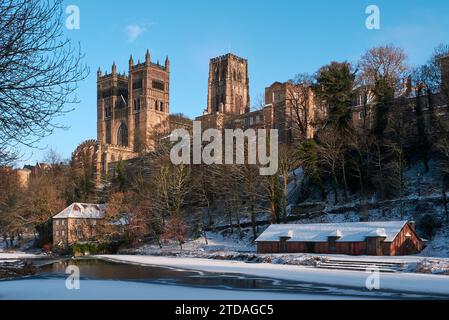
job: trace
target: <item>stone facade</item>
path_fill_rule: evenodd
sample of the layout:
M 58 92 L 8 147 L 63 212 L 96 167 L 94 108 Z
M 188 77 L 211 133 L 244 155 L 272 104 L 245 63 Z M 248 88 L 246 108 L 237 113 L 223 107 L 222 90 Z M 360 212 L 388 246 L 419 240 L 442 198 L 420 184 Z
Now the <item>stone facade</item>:
M 63 218 L 59 219 L 53 219 L 53 247 L 65 247 L 73 244 L 79 242 L 85 241 L 96 240 L 97 235 L 101 224 L 105 222 L 101 219 L 93 219 L 71 218 Z
M 207 114 L 215 114 L 220 113 L 236 115 L 240 115 L 249 112 L 250 106 L 249 81 L 248 70 L 248 61 L 230 53 L 210 60 L 208 88 L 208 103 Z
M 98 183 L 109 171 L 109 164 L 123 160 L 128 160 L 138 157 L 140 153 L 152 150 L 155 144 L 155 137 L 159 132 L 167 130 L 170 107 L 170 62 L 167 57 L 164 64 L 152 63 L 150 53 L 148 50 L 144 62 L 135 64 L 132 56 L 130 57 L 128 75 L 117 73 L 117 67 L 114 62 L 111 73 L 103 73 L 99 68 L 97 74 L 97 141 L 92 140 L 85 142 L 79 146 L 72 156 L 72 158 L 78 167 L 81 158 L 90 158 L 95 167 L 95 177 Z
M 102 164 L 103 172 L 107 172 L 107 163 L 134 158 L 141 152 L 150 150 L 154 148 L 154 140 L 155 130 L 163 130 L 163 126 L 167 121 L 170 110 L 170 63 L 168 57 L 163 65 L 152 62 L 149 51 L 146 52 L 145 62 L 135 64 L 132 56 L 129 61 L 129 72 L 128 76 L 118 74 L 114 62 L 111 74 L 102 75 L 101 70 L 98 71 L 97 80 L 97 139 L 101 149 Z
M 209 78 L 207 107 L 203 115 L 195 119 L 201 121 L 203 130 L 210 128 L 253 128 L 278 129 L 280 143 L 291 143 L 305 135 L 305 138 L 312 138 L 314 134 L 314 121 L 324 115 L 315 104 L 311 88 L 307 88 L 307 101 L 303 101 L 308 120 L 304 135 L 299 130 L 295 130 L 296 125 L 295 117 L 305 115 L 301 112 L 293 111 L 300 109 L 294 101 L 298 102 L 299 97 L 303 85 L 290 82 L 281 83 L 277 82 L 266 88 L 264 106 L 258 110 L 250 111 L 250 104 L 248 66 L 248 61 L 232 54 L 228 54 L 210 60 L 209 69 Z
M 54 247 L 65 247 L 81 241 L 97 240 L 97 236 L 101 233 L 105 223 L 105 205 L 97 204 L 74 203 L 52 218 L 53 244 Z

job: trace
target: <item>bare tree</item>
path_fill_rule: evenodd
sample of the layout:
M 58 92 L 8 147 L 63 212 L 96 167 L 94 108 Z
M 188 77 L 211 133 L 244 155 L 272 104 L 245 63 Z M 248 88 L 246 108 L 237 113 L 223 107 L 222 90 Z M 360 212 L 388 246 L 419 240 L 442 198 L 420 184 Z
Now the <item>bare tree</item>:
M 439 91 L 440 91 L 446 101 L 449 101 L 449 83 L 443 83 L 442 81 L 444 77 L 449 78 L 447 74 L 445 75 L 449 70 L 444 70 L 444 66 L 441 59 L 449 55 L 449 45 L 445 44 L 440 44 L 434 51 L 431 57 L 427 63 L 421 67 L 421 72 L 422 80 L 425 81 L 427 94 L 429 99 L 432 99 L 432 95 Z M 433 102 L 429 100 L 429 107 L 433 107 Z M 449 68 L 447 65 L 446 68 Z
M 446 134 L 444 138 L 439 140 L 437 144 L 438 149 L 440 154 L 440 169 L 442 180 L 441 187 L 442 185 L 441 191 L 443 200 L 443 204 L 446 216 L 446 220 L 449 221 L 449 211 L 448 204 L 447 193 L 449 182 L 449 140 Z
M 279 147 L 279 153 L 278 157 L 279 167 L 279 174 L 281 177 L 281 218 L 284 223 L 288 222 L 287 221 L 288 194 L 288 186 L 290 179 L 290 175 L 299 165 L 299 160 L 298 153 L 296 148 L 282 143 Z
M 320 133 L 319 139 L 320 142 L 319 147 L 319 156 L 321 164 L 323 170 L 330 178 L 331 184 L 334 194 L 334 203 L 337 204 L 339 200 L 338 195 L 338 191 L 339 181 L 338 177 L 342 163 L 342 159 L 344 156 L 344 141 L 338 137 L 338 134 L 334 131 L 325 130 Z
M 68 105 L 78 102 L 75 93 L 79 81 L 84 79 L 88 73 L 88 69 L 81 63 L 82 57 L 80 50 L 73 47 L 70 40 L 64 37 L 63 22 L 63 0 L 55 0 L 33 1 L 27 0 L 2 0 L 0 6 L 0 157 L 4 159 L 12 156 L 11 150 L 19 144 L 34 147 L 40 139 L 52 133 L 54 129 L 61 126 L 55 123 L 55 118 L 69 111 Z
M 243 198 L 245 201 L 245 207 L 251 219 L 252 231 L 254 240 L 258 237 L 257 222 L 257 214 L 261 212 L 266 212 L 269 198 L 264 187 L 264 182 L 266 181 L 266 177 L 261 176 L 259 172 L 259 165 L 251 165 L 247 164 L 239 167 L 241 172 L 243 187 Z
M 163 238 L 163 239 L 167 241 L 175 240 L 178 244 L 179 245 L 181 250 L 184 248 L 182 247 L 186 240 L 187 234 L 187 226 L 181 217 L 171 217 L 166 221 L 164 229 Z
M 407 57 L 402 49 L 391 45 L 384 46 L 376 47 L 367 51 L 362 57 L 358 64 L 358 67 L 361 71 L 360 76 L 363 83 L 373 88 L 378 84 L 381 79 L 385 79 L 387 82 L 389 87 L 394 89 L 399 90 L 403 79 L 407 70 L 407 66 L 405 63 Z
M 312 85 L 314 81 L 313 75 L 305 74 L 298 74 L 295 79 L 290 81 L 291 85 L 287 86 L 286 100 L 287 104 L 291 109 L 291 117 L 294 130 L 298 130 L 301 140 L 309 138 L 309 130 L 313 119 L 312 108 L 313 96 Z
M 408 68 L 406 64 L 406 55 L 402 49 L 391 45 L 387 45 L 370 49 L 363 55 L 358 64 L 360 70 L 358 82 L 364 84 L 368 90 L 372 91 L 376 100 L 375 111 L 375 122 L 373 127 L 373 131 L 378 138 L 383 138 L 385 129 L 388 125 L 389 116 L 388 116 L 393 100 L 402 90 L 402 81 L 405 77 Z
M 21 234 L 22 230 L 26 227 L 26 221 L 22 214 L 24 207 L 25 198 L 24 191 L 20 187 L 19 178 L 16 172 L 9 168 L 0 168 L 0 235 L 2 235 L 7 247 L 8 246 L 12 246 L 14 237 Z M 10 242 L 6 241 L 9 237 Z

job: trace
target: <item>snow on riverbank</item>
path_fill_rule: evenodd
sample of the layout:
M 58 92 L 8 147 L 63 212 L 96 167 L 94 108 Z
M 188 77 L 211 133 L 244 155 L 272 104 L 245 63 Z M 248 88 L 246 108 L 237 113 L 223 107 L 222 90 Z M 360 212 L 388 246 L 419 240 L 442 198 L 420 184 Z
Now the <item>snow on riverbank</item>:
M 225 236 L 219 233 L 211 232 L 207 232 L 207 245 L 205 238 L 201 237 L 195 240 L 188 241 L 183 245 L 183 249 L 181 252 L 179 245 L 176 243 L 165 244 L 161 249 L 158 245 L 150 244 L 144 245 L 137 249 L 123 250 L 123 253 L 127 254 L 130 253 L 135 254 L 156 255 L 160 255 L 185 252 L 193 253 L 210 252 L 255 252 L 256 248 L 255 244 L 251 244 L 251 236 L 250 232 L 245 232 L 244 237 L 240 238 L 237 233 L 232 234 Z
M 200 288 L 189 287 L 125 281 L 109 281 L 81 280 L 80 285 L 80 290 L 68 290 L 65 285 L 65 278 L 61 279 L 30 279 L 0 282 L 0 300 L 32 300 L 36 299 L 47 300 L 186 300 L 190 301 L 195 300 L 300 300 L 347 299 L 345 297 L 292 293 L 281 293 L 254 291 L 224 290 L 220 289 Z
M 20 252 L 12 252 L 10 253 L 0 252 L 0 261 L 3 260 L 8 260 L 27 259 L 31 259 L 38 258 L 42 257 L 42 256 Z
M 225 261 L 202 259 L 143 256 L 109 255 L 103 255 L 97 257 L 107 260 L 119 262 L 132 263 L 144 265 L 161 266 L 202 271 L 208 272 L 242 274 L 278 279 L 320 284 L 334 286 L 346 286 L 365 290 L 367 278 L 370 274 L 358 271 L 338 271 L 299 266 L 264 264 L 248 264 L 243 262 L 233 261 Z M 382 290 L 392 290 L 404 292 L 418 292 L 449 295 L 449 277 L 437 275 L 402 273 L 386 274 L 382 273 L 380 276 L 380 286 Z

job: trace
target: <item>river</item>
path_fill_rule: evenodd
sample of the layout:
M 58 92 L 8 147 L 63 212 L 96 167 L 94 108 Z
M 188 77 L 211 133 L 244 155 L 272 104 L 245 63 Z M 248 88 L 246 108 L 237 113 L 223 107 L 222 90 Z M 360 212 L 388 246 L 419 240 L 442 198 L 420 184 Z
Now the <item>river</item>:
M 311 283 L 281 280 L 245 275 L 194 271 L 157 266 L 145 266 L 113 262 L 96 259 L 82 258 L 78 259 L 66 259 L 44 263 L 35 261 L 38 267 L 36 275 L 17 280 L 6 280 L 0 281 L 0 299 L 131 299 L 156 300 L 175 299 L 198 300 L 229 299 L 233 300 L 244 299 L 259 300 L 310 299 L 448 299 L 449 296 L 424 294 L 415 294 L 391 291 L 378 291 L 372 292 L 366 289 L 346 287 L 335 287 Z M 80 290 L 68 290 L 66 286 L 67 275 L 66 270 L 69 265 L 74 265 L 78 267 L 80 272 Z

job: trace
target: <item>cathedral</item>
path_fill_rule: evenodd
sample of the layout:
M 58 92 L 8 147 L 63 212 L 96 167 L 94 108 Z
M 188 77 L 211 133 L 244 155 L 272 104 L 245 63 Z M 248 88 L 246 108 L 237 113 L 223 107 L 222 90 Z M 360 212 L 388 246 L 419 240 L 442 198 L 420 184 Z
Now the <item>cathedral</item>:
M 117 65 L 113 63 L 111 73 L 103 72 L 99 68 L 97 74 L 97 140 L 88 140 L 79 145 L 72 155 L 73 164 L 78 167 L 91 166 L 98 186 L 117 162 L 138 158 L 142 154 L 154 149 L 157 135 L 174 129 L 170 114 L 170 62 L 167 57 L 163 65 L 151 61 L 150 51 L 147 51 L 144 62 L 135 64 L 132 56 L 130 57 L 128 75 L 117 73 Z M 250 111 L 250 103 L 248 61 L 233 54 L 230 53 L 210 60 L 209 71 L 207 107 L 202 115 L 195 119 L 201 121 L 203 130 L 210 128 L 262 128 L 280 130 L 280 142 L 289 142 L 294 139 L 292 131 L 292 97 L 297 86 L 289 82 L 283 83 L 276 82 L 266 89 L 264 105 L 256 111 Z M 310 119 L 313 119 L 315 107 L 312 100 L 305 103 Z M 309 138 L 314 132 L 307 132 Z
M 139 61 L 135 64 L 132 55 L 129 60 L 128 75 L 118 73 L 114 62 L 111 73 L 103 72 L 99 68 L 97 74 L 97 139 L 83 142 L 72 155 L 72 163 L 79 168 L 90 168 L 98 186 L 106 178 L 118 162 L 137 158 L 141 155 L 153 150 L 159 138 L 180 127 L 190 128 L 193 121 L 170 115 L 170 62 L 167 57 L 164 64 L 151 62 L 150 52 L 147 50 L 144 63 Z M 256 110 L 251 110 L 250 103 L 248 61 L 233 54 L 229 53 L 209 60 L 209 71 L 207 105 L 203 114 L 195 119 L 201 122 L 203 131 L 209 128 L 277 129 L 280 143 L 290 144 L 299 140 L 313 138 L 321 120 L 326 118 L 326 108 L 315 101 L 311 86 L 290 82 L 275 82 L 265 89 L 264 100 Z M 354 101 L 351 107 L 351 115 L 354 124 L 359 127 L 369 126 L 373 121 L 375 101 L 371 101 L 354 90 Z M 442 88 L 433 98 L 440 111 L 444 105 L 443 92 L 449 92 L 449 55 L 440 59 L 441 66 Z M 410 104 L 414 104 L 413 90 L 408 89 L 403 92 Z
M 89 140 L 81 144 L 72 155 L 73 160 L 79 167 L 88 164 L 93 164 L 97 182 L 108 173 L 110 164 L 123 160 L 129 160 L 137 157 L 143 152 L 151 150 L 154 146 L 154 135 L 158 132 L 167 130 L 168 120 L 170 109 L 170 62 L 167 57 L 163 65 L 151 61 L 150 51 L 147 51 L 144 62 L 135 64 L 132 55 L 129 60 L 129 70 L 127 75 L 118 73 L 116 63 L 112 65 L 111 73 L 103 73 L 99 68 L 97 74 L 97 140 Z

